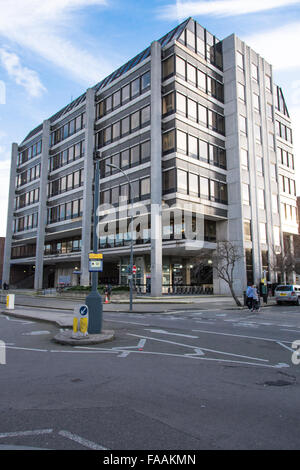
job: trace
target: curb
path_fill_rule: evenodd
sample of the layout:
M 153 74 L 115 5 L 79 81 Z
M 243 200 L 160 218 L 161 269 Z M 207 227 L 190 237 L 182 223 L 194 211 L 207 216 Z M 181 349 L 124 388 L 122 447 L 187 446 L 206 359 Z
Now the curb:
M 93 345 L 108 342 L 114 340 L 115 334 L 113 330 L 103 330 L 101 334 L 94 334 L 86 336 L 75 338 L 72 337 L 73 331 L 69 330 L 70 331 L 64 331 L 57 334 L 53 339 L 53 341 L 59 344 L 66 345 L 76 346 L 83 345 Z

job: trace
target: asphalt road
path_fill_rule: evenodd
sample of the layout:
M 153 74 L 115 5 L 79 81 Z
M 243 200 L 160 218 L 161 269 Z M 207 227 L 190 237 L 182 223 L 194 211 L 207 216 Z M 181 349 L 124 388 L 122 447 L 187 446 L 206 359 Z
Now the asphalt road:
M 6 343 L 6 365 L 0 365 L 1 396 L 0 447 L 16 446 L 49 449 L 106 449 L 110 450 L 157 449 L 167 450 L 230 449 L 300 449 L 299 396 L 300 365 L 292 364 L 293 342 L 300 339 L 300 307 L 267 307 L 259 314 L 219 308 L 213 310 L 187 309 L 183 307 L 167 314 L 155 313 L 155 305 L 152 313 L 132 314 L 109 312 L 104 314 L 104 329 L 115 329 L 116 338 L 113 342 L 84 348 L 61 346 L 51 341 L 58 329 L 48 323 L 30 322 L 0 315 L 0 339 Z

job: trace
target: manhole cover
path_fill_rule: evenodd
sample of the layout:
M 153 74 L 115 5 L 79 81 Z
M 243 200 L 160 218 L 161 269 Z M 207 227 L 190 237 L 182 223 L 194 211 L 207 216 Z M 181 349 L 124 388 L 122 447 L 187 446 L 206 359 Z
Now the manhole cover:
M 274 381 L 268 381 L 264 383 L 264 385 L 271 386 L 286 386 L 293 385 L 293 382 L 286 381 L 284 380 L 279 380 L 281 379 Z

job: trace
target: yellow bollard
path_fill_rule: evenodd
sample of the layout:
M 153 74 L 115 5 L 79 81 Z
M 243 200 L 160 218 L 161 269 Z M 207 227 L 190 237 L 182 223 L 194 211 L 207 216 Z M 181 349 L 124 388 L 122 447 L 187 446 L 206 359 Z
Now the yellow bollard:
M 78 318 L 74 317 L 73 320 L 73 332 L 75 335 L 78 331 Z
M 88 319 L 86 318 L 81 318 L 80 321 L 80 332 L 86 336 L 87 335 L 88 325 Z

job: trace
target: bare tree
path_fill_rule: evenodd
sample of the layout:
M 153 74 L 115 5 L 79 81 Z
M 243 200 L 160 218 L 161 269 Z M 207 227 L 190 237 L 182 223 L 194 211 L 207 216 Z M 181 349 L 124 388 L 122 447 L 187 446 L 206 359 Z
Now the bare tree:
M 290 245 L 285 244 L 284 251 L 279 247 L 272 247 L 272 255 L 270 261 L 270 267 L 271 271 L 279 273 L 281 278 L 281 282 L 285 282 L 295 271 L 296 267 L 296 263 L 295 256 L 291 249 Z
M 207 250 L 203 249 L 195 261 L 196 274 L 208 266 L 211 265 L 218 277 L 224 281 L 228 286 L 232 296 L 235 301 L 237 306 L 242 306 L 242 305 L 234 290 L 234 270 L 238 261 L 244 257 L 244 256 L 239 247 L 228 241 L 221 241 L 217 243 L 217 247 L 215 251 Z

